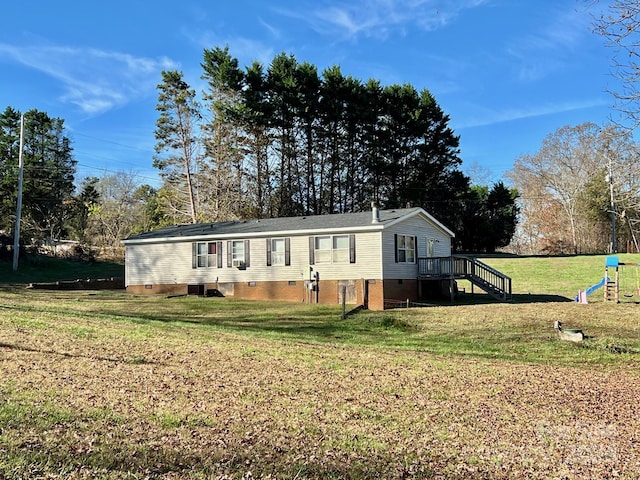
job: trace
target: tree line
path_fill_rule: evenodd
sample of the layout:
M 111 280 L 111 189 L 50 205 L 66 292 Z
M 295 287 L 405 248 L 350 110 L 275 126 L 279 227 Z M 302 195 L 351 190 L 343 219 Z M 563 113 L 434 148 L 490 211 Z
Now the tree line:
M 207 89 L 199 96 L 178 71 L 163 71 L 158 88 L 156 152 L 152 160 L 163 182 L 159 189 L 137 183 L 133 174 L 118 173 L 76 180 L 76 161 L 71 140 L 65 132 L 64 120 L 33 109 L 25 113 L 24 178 L 22 244 L 41 244 L 53 239 L 73 239 L 83 244 L 117 249 L 125 237 L 171 223 L 221 221 L 240 219 L 352 212 L 370 209 L 373 200 L 383 208 L 421 206 L 457 233 L 455 248 L 465 251 L 487 252 L 508 244 L 515 229 L 517 213 L 516 192 L 500 182 L 491 186 L 471 185 L 469 178 L 460 171 L 459 138 L 448 125 L 449 119 L 428 90 L 418 91 L 410 84 L 383 86 L 376 80 L 363 81 L 343 75 L 339 67 L 330 67 L 320 74 L 314 65 L 298 62 L 292 55 L 278 54 L 267 68 L 256 62 L 242 71 L 226 47 L 204 50 L 202 67 Z M 0 233 L 13 236 L 16 213 L 20 112 L 8 106 L 0 115 Z
M 25 233 L 38 238 L 54 237 L 58 239 L 69 219 L 70 207 L 69 202 L 74 191 L 74 176 L 76 168 L 76 161 L 73 157 L 71 143 L 65 133 L 63 120 L 51 117 L 44 112 L 32 110 L 25 113 L 23 155 L 24 169 L 22 223 Z M 0 116 L 0 231 L 13 232 L 15 220 L 17 199 L 19 143 L 20 135 L 21 113 L 8 106 Z
M 634 131 L 640 124 L 639 53 L 637 37 L 640 27 L 640 6 L 637 0 L 614 0 L 594 16 L 594 32 L 602 37 L 612 52 L 611 61 L 612 75 L 620 85 L 610 91 L 615 102 L 615 111 L 621 116 L 611 125 L 599 126 L 591 122 L 559 128 L 544 139 L 538 152 L 518 158 L 507 177 L 520 194 L 521 219 L 510 249 L 517 253 L 596 253 L 618 251 L 639 251 L 640 230 L 640 147 L 634 140 Z M 590 8 L 598 4 L 598 0 L 584 0 Z
M 577 126 L 564 126 L 545 138 L 538 152 L 518 158 L 507 176 L 520 193 L 521 221 L 512 246 L 517 253 L 561 253 L 570 254 L 637 251 L 640 231 L 640 164 L 637 159 L 640 155 L 640 146 L 634 142 L 630 131 L 615 125 L 602 127 L 588 122 Z
M 459 250 L 491 251 L 508 244 L 516 224 L 515 192 L 500 182 L 490 187 L 472 186 L 469 178 L 460 171 L 459 138 L 449 126 L 449 119 L 428 90 L 418 91 L 410 84 L 384 86 L 374 78 L 364 81 L 343 74 L 337 65 L 319 72 L 316 66 L 284 53 L 275 56 L 267 68 L 257 61 L 242 70 L 227 48 L 216 47 L 204 51 L 202 66 L 206 88 L 200 97 L 185 80 L 183 73 L 176 70 L 162 71 L 162 81 L 158 86 L 155 164 L 164 183 L 158 193 L 162 210 L 173 222 L 192 222 L 337 213 L 367 210 L 373 200 L 386 209 L 420 205 L 457 233 L 457 246 Z
M 157 208 L 157 193 L 152 187 L 136 183 L 134 174 L 118 173 L 77 180 L 77 161 L 74 156 L 72 142 L 66 131 L 63 119 L 51 117 L 45 112 L 32 109 L 24 113 L 23 156 L 23 194 L 21 222 L 21 245 L 43 246 L 61 239 L 77 240 L 81 255 L 90 254 L 90 250 L 82 247 L 88 245 L 114 250 L 118 248 L 120 240 L 133 233 L 140 233 L 158 226 L 161 222 L 162 215 Z M 22 113 L 8 106 L 0 115 L 0 257 L 10 258 L 16 221 L 18 188 L 20 127 Z

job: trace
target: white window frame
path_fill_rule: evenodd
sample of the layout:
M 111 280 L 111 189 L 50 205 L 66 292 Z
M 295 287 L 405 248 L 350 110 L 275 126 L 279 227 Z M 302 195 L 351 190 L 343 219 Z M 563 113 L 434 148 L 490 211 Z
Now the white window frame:
M 270 239 L 271 243 L 271 266 L 286 266 L 286 240 L 283 236 L 282 238 L 274 238 Z M 279 246 L 282 248 L 279 249 L 275 246 Z
M 245 240 L 231 240 L 231 252 L 232 264 L 237 261 L 242 264 L 246 264 L 245 249 Z
M 314 236 L 314 258 L 316 264 L 332 264 L 332 239 L 331 235 L 324 235 L 322 236 Z M 324 248 L 319 248 L 322 246 Z
M 356 262 L 355 255 L 355 235 L 351 234 L 340 234 L 336 235 L 320 235 L 309 238 L 312 239 L 310 248 L 313 247 L 311 264 L 348 264 Z
M 332 238 L 332 263 L 337 264 L 349 263 L 349 256 L 350 252 L 349 243 L 349 235 L 334 235 Z M 346 241 L 346 246 L 342 247 L 338 247 L 339 240 Z
M 416 263 L 416 237 L 412 235 L 397 234 L 397 263 L 414 264 Z
M 195 268 L 215 268 L 219 265 L 217 259 L 220 252 L 218 252 L 219 244 L 215 241 L 195 242 L 195 249 L 194 253 L 195 257 L 195 263 L 194 261 Z M 215 252 L 211 254 L 210 249 L 212 245 L 215 251 Z

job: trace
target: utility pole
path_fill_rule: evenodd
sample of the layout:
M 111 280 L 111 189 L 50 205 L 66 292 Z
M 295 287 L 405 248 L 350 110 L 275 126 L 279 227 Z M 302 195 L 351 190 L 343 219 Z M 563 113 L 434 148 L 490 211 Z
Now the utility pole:
M 617 252 L 616 239 L 616 216 L 614 198 L 614 190 L 612 170 L 612 162 L 611 158 L 608 158 L 609 162 L 608 169 L 608 174 L 605 180 L 609 183 L 610 195 L 610 203 L 611 225 L 611 253 L 614 254 Z
M 16 213 L 16 221 L 14 235 L 13 262 L 13 271 L 17 271 L 18 267 L 19 247 L 21 214 L 22 204 L 23 176 L 23 150 L 24 128 L 24 114 L 21 114 L 20 127 L 19 156 L 18 188 L 18 193 Z

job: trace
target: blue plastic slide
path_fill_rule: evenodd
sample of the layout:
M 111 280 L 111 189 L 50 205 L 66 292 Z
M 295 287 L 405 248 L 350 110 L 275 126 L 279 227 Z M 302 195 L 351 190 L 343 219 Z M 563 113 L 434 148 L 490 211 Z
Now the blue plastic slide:
M 596 290 L 604 286 L 610 279 L 607 277 L 603 277 L 603 279 L 598 283 L 588 288 L 587 288 L 585 292 L 587 296 L 594 292 Z M 579 300 L 579 296 L 575 296 L 575 301 L 578 302 Z

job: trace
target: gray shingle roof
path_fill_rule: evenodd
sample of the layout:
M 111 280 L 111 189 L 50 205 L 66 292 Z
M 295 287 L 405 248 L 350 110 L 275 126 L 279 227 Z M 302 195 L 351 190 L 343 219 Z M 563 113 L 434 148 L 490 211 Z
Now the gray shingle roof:
M 372 212 L 368 211 L 353 213 L 292 217 L 287 217 L 247 220 L 169 226 L 127 238 L 123 243 L 133 243 L 156 240 L 190 237 L 225 236 L 241 236 L 255 234 L 276 234 L 280 232 L 341 230 L 352 228 L 373 227 L 377 225 L 382 228 L 386 225 L 406 216 L 420 212 L 425 212 L 420 207 L 388 210 L 379 210 L 380 223 L 372 223 Z M 442 228 L 447 229 L 436 221 Z

